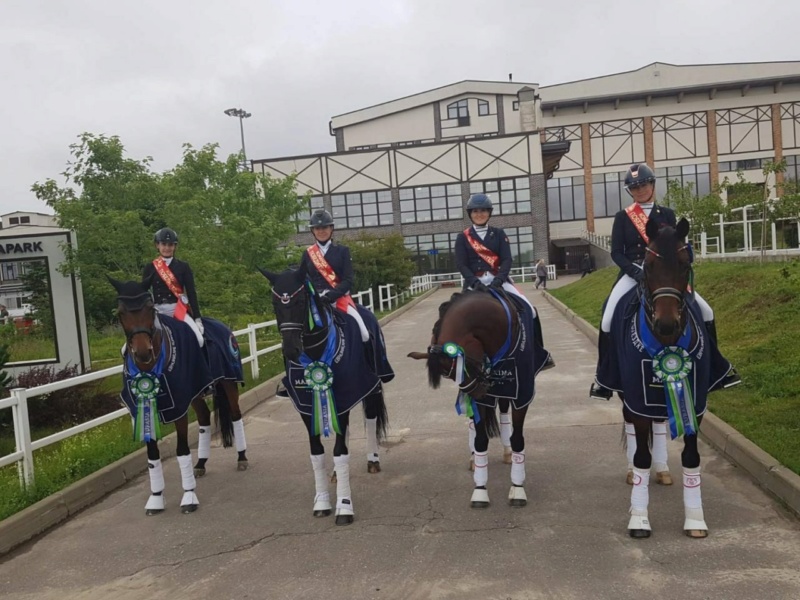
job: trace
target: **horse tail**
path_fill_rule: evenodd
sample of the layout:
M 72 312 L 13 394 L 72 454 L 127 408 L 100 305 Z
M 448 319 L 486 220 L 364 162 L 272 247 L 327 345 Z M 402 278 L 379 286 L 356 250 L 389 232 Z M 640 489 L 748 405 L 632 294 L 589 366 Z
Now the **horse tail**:
M 218 381 L 214 386 L 214 392 L 213 396 L 215 421 L 220 431 L 224 448 L 232 447 L 234 435 L 230 401 L 225 391 L 224 386 Z
M 378 442 L 385 441 L 388 437 L 388 413 L 382 386 L 380 383 L 379 387 L 365 399 L 363 406 L 365 418 L 371 419 L 376 418 L 376 434 Z
M 483 411 L 482 417 L 485 422 L 485 427 L 489 438 L 494 438 L 500 436 L 500 429 L 496 410 L 488 407 Z
M 429 384 L 433 389 L 437 389 L 440 387 L 442 375 L 440 360 L 441 353 L 441 349 L 434 349 L 433 347 L 428 350 L 427 366 L 429 378 Z

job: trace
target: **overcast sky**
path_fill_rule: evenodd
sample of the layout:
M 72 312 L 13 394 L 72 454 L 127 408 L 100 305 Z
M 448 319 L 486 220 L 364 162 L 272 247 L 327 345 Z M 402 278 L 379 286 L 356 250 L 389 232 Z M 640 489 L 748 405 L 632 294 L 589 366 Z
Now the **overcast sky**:
M 506 80 L 510 72 L 516 81 L 545 85 L 639 68 L 654 61 L 678 64 L 800 60 L 800 47 L 793 32 L 800 18 L 800 2 L 769 0 L 664 0 L 660 2 L 503 0 L 225 0 L 0 0 L 0 160 L 0 215 L 15 210 L 52 211 L 29 192 L 32 183 L 51 177 L 61 181 L 69 146 L 82 131 L 120 136 L 131 157 L 153 156 L 159 171 L 178 163 L 182 143 L 220 142 L 224 155 L 240 150 L 238 121 L 223 114 L 224 108 L 241 106 L 254 115 L 245 122 L 246 152 L 251 159 L 335 150 L 327 125 L 332 116 L 465 79 Z

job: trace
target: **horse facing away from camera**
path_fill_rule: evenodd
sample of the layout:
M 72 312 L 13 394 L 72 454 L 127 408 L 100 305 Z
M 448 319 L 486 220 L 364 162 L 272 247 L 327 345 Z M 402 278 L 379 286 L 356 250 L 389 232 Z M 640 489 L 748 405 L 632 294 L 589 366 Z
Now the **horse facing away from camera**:
M 213 386 L 214 409 L 225 447 L 235 444 L 238 451 L 237 469 L 243 470 L 247 468 L 246 446 L 237 383 L 243 381 L 241 362 L 237 343 L 230 329 L 214 319 L 204 318 L 206 349 L 200 347 L 190 327 L 172 317 L 157 314 L 150 294 L 138 281 L 121 282 L 108 277 L 118 294 L 117 314 L 126 336 L 124 356 L 122 399 L 134 418 L 134 437 L 146 443 L 151 494 L 144 508 L 148 516 L 163 512 L 166 507 L 164 494 L 165 484 L 158 445 L 161 423 L 175 423 L 177 442 L 176 452 L 184 491 L 180 506 L 183 513 L 194 512 L 199 506 L 195 476 L 204 474 L 211 440 L 210 412 L 203 395 Z M 190 404 L 196 411 L 200 428 L 199 461 L 193 470 L 188 438 L 188 411 Z
M 692 276 L 691 258 L 686 240 L 689 229 L 689 222 L 683 219 L 676 226 L 659 228 L 654 221 L 647 222 L 646 233 L 649 240 L 644 263 L 644 278 L 640 286 L 631 290 L 618 304 L 613 317 L 611 345 L 613 358 L 598 372 L 598 383 L 622 394 L 625 420 L 634 426 L 636 448 L 633 458 L 633 482 L 628 529 L 630 537 L 645 538 L 652 534 L 648 515 L 650 470 L 652 458 L 648 441 L 652 422 L 667 419 L 672 439 L 683 436 L 684 448 L 681 454 L 685 516 L 684 531 L 689 537 L 702 538 L 708 535 L 702 504 L 700 462 L 697 440 L 699 426 L 706 408 L 707 394 L 731 371 L 730 363 L 711 351 L 710 337 L 699 309 L 692 297 L 690 287 Z
M 470 504 L 474 508 L 489 507 L 490 501 L 486 487 L 488 480 L 488 439 L 499 434 L 496 408 L 499 402 L 508 401 L 511 406 L 511 485 L 508 498 L 510 506 L 521 507 L 528 503 L 525 488 L 525 442 L 523 430 L 527 410 L 535 395 L 535 377 L 548 361 L 549 352 L 534 343 L 533 319 L 517 309 L 508 296 L 493 290 L 486 292 L 469 291 L 455 294 L 439 307 L 439 318 L 433 328 L 431 343 L 426 353 L 412 352 L 408 356 L 415 359 L 426 359 L 430 385 L 435 389 L 439 387 L 443 376 L 458 383 L 457 410 L 471 418 L 475 423 L 473 490 Z
M 388 421 L 382 385 L 395 377 L 386 357 L 382 334 L 374 316 L 365 309 L 358 307 L 371 335 L 370 342 L 362 342 L 358 327 L 354 319 L 333 308 L 318 295 L 303 271 L 295 270 L 274 273 L 261 269 L 262 274 L 271 282 L 273 305 L 281 337 L 286 369 L 284 384 L 295 408 L 300 414 L 308 432 L 315 485 L 313 516 L 320 517 L 330 516 L 332 508 L 328 488 L 329 479 L 325 469 L 325 453 L 321 437 L 335 434 L 333 457 L 337 498 L 335 514 L 337 526 L 353 523 L 355 513 L 350 484 L 350 458 L 347 443 L 351 410 L 363 400 L 366 419 L 368 462 L 368 472 L 375 473 L 381 471 L 377 453 L 379 442 L 385 438 Z

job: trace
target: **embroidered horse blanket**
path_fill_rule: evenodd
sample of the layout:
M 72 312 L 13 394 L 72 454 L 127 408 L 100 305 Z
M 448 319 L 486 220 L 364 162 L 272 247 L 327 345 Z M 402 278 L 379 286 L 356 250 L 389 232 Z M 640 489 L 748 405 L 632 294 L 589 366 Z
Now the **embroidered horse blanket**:
M 240 383 L 244 382 L 243 370 L 238 342 L 230 329 L 221 322 L 207 317 L 203 317 L 205 345 L 210 372 L 214 382 L 222 379 L 235 381 Z
M 371 352 L 368 361 L 372 364 L 373 370 L 383 383 L 388 383 L 394 379 L 395 375 L 388 359 L 384 337 L 377 319 L 374 314 L 365 307 L 356 302 L 356 308 L 361 316 L 370 335 L 370 339 L 369 343 Z

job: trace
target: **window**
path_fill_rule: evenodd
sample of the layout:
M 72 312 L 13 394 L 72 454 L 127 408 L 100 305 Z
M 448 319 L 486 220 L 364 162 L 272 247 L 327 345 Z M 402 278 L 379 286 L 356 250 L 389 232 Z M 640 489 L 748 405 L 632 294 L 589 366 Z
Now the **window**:
M 585 182 L 582 176 L 571 177 L 551 178 L 547 183 L 548 214 L 548 222 L 554 222 L 586 219 Z
M 693 192 L 696 196 L 701 198 L 707 195 L 711 192 L 711 184 L 708 164 L 697 164 L 695 165 L 686 165 L 679 167 L 657 168 L 655 172 L 657 178 L 656 185 L 656 197 L 658 201 L 663 198 L 667 192 L 669 180 L 674 180 L 679 182 L 682 187 L 691 184 Z
M 746 159 L 730 162 L 719 162 L 719 172 L 729 172 L 741 170 L 756 170 L 754 169 L 762 170 L 763 164 L 767 159 Z
M 489 105 L 488 101 L 482 100 L 478 100 L 478 112 L 479 116 L 488 116 L 490 113 Z
M 468 106 L 468 100 L 464 99 L 459 101 L 452 103 L 447 107 L 448 113 L 448 119 L 457 119 L 462 118 L 469 117 Z
M 460 184 L 449 184 L 450 185 L 427 186 L 403 188 L 399 189 L 400 201 L 401 223 L 428 222 L 462 218 L 464 201 L 462 195 Z
M 12 217 L 10 218 L 9 219 L 9 224 L 12 225 L 18 225 L 19 223 L 19 217 Z
M 627 193 L 623 188 L 625 173 L 607 173 L 603 174 L 592 175 L 592 179 L 594 214 L 595 218 L 606 217 L 612 217 L 620 210 L 622 206 L 629 204 L 622 197 L 628 198 Z
M 24 217 L 20 217 L 20 223 L 23 224 L 29 224 L 30 222 L 30 217 L 28 216 L 22 216 Z
M 394 222 L 391 193 L 390 189 L 378 191 L 362 192 L 335 195 L 331 196 L 332 213 L 335 222 L 338 228 L 349 228 L 372 227 L 383 225 L 392 225 Z
M 308 210 L 298 212 L 296 226 L 298 232 L 308 231 L 308 225 L 311 216 L 316 209 L 324 208 L 323 196 L 312 196 L 309 200 L 309 206 Z
M 784 175 L 785 182 L 791 181 L 796 182 L 800 181 L 800 156 L 794 155 L 784 156 L 786 163 L 786 169 Z
M 485 193 L 489 195 L 493 202 L 494 214 L 506 214 L 531 213 L 530 179 L 526 177 L 489 181 L 478 181 L 470 183 L 470 194 Z
M 19 264 L 15 262 L 7 262 L 3 264 L 2 277 L 4 281 L 11 281 L 19 279 Z
M 516 100 L 512 102 L 512 110 L 515 111 L 519 111 L 519 102 L 520 101 Z

